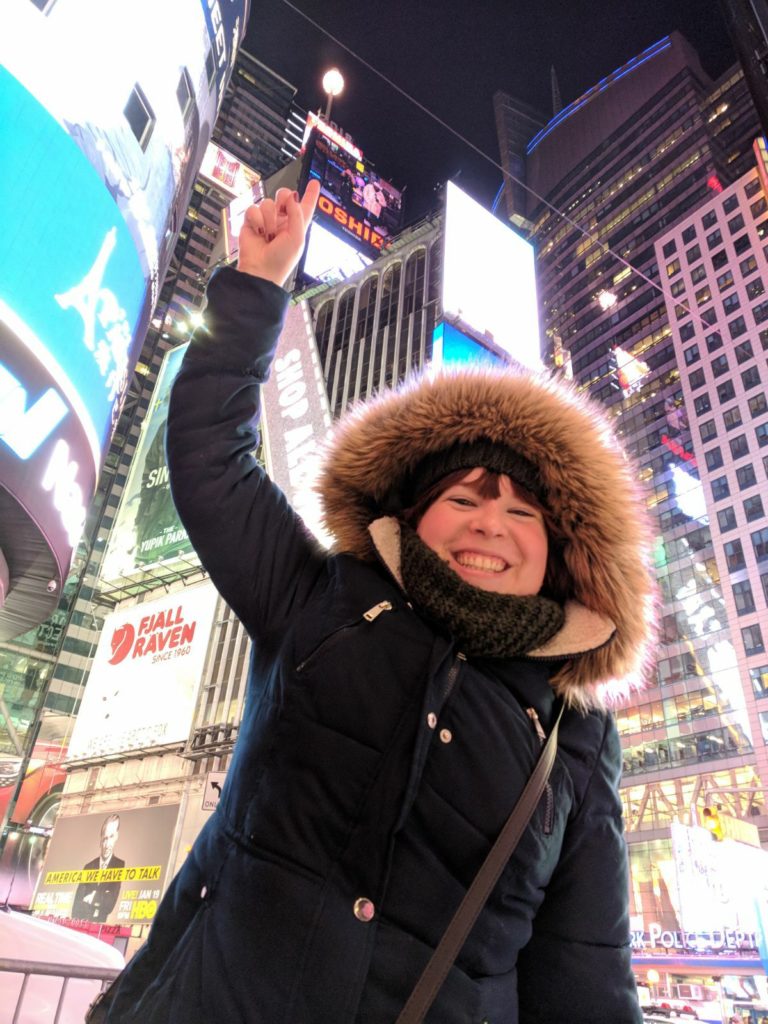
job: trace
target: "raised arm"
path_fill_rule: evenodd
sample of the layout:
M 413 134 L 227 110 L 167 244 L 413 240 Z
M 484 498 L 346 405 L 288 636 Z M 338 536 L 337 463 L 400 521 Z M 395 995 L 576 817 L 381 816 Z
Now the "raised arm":
M 254 459 L 260 384 L 267 379 L 289 297 L 282 287 L 298 261 L 317 197 L 317 183 L 310 183 L 302 201 L 286 189 L 248 211 L 240 239 L 239 270 L 228 268 L 215 275 L 209 284 L 205 326 L 195 333 L 172 391 L 167 428 L 168 461 L 173 499 L 198 555 L 218 589 L 253 636 L 280 630 L 282 619 L 321 570 L 323 556 L 280 490 L 275 487 Z

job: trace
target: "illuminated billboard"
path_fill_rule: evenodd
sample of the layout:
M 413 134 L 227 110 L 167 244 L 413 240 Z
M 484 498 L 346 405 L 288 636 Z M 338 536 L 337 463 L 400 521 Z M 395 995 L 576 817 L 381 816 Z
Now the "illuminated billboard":
M 321 527 L 319 497 L 314 488 L 319 466 L 320 450 L 332 424 L 326 389 L 315 341 L 309 304 L 303 300 L 289 307 L 268 381 L 262 385 L 263 412 L 261 425 L 268 472 L 276 484 L 281 488 L 308 528 L 323 543 L 327 545 L 331 542 Z
M 315 221 L 310 228 L 307 244 L 303 260 L 302 272 L 313 279 L 329 284 L 335 284 L 345 280 L 372 263 L 371 258 L 359 251 L 354 245 L 328 230 L 321 222 Z
M 199 169 L 199 175 L 211 182 L 221 191 L 233 198 L 244 196 L 261 198 L 263 194 L 260 187 L 261 175 L 242 161 L 214 143 L 209 143 Z M 251 202 L 258 201 L 252 198 Z
M 175 0 L 160 4 L 137 0 L 98 4 L 81 0 L 35 5 L 26 0 L 7 0 L 0 37 L 0 116 L 3 126 L 3 158 L 0 162 L 0 188 L 5 200 L 0 260 L 0 547 L 9 569 L 10 587 L 0 618 L 0 640 L 12 638 L 45 618 L 56 604 L 141 343 L 187 207 L 189 194 L 216 117 L 248 11 L 248 0 Z
M 100 573 L 100 578 L 108 583 L 132 576 L 153 566 L 185 557 L 197 558 L 172 501 L 164 441 L 171 388 L 179 369 L 187 346 L 182 344 L 166 353 L 158 378 L 150 407 L 144 420 L 136 451 L 132 461 Z
M 434 329 L 433 336 L 431 365 L 436 369 L 442 366 L 460 366 L 481 364 L 495 366 L 506 365 L 507 361 L 498 354 L 457 329 L 452 324 L 440 323 Z
M 88 681 L 69 745 L 69 758 L 81 759 L 186 740 L 191 724 L 196 696 L 209 639 L 217 595 L 211 584 L 193 587 L 113 613 L 105 619 Z
M 628 397 L 640 389 L 650 371 L 648 365 L 637 357 L 623 349 L 621 346 L 615 345 L 612 350 L 616 368 L 616 380 L 625 397 Z
M 20 756 L 6 753 L 0 759 L 0 820 L 9 817 L 5 827 L 5 840 L 0 857 L 0 891 L 3 901 L 26 910 L 30 905 L 61 800 L 66 774 L 63 764 L 66 758 L 66 747 L 71 721 L 71 716 L 46 710 L 41 716 L 39 732 L 30 757 L 24 768 L 24 777 L 17 791 L 19 769 L 24 759 Z
M 317 178 L 322 185 L 315 220 L 350 241 L 362 253 L 372 258 L 376 257 L 388 239 L 397 233 L 403 224 L 402 193 L 376 174 L 365 161 L 360 151 L 322 121 L 315 118 L 308 138 L 305 159 L 305 173 L 302 183 L 303 187 L 310 176 Z
M 750 947 L 756 948 L 755 934 L 760 928 L 764 910 L 768 905 L 768 851 L 730 839 L 714 841 L 709 830 L 702 827 L 691 827 L 672 822 L 672 841 L 681 928 L 704 935 L 715 927 L 741 933 L 750 936 Z
M 448 182 L 446 188 L 446 206 L 444 236 L 443 309 L 445 320 L 465 332 L 500 349 L 521 365 L 533 369 L 541 369 L 540 341 L 533 247 L 513 230 L 452 183 Z
M 63 923 L 79 930 L 97 932 L 103 926 L 140 924 L 151 921 L 169 880 L 171 848 L 180 805 L 174 804 L 69 817 L 58 817 L 32 907 L 36 915 L 59 919 Z

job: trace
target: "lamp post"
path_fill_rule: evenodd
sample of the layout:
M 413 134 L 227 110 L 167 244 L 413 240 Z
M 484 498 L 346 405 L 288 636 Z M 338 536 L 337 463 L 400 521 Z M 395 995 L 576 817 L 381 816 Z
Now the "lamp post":
M 344 87 L 344 80 L 340 71 L 335 67 L 328 70 L 324 75 L 322 81 L 322 85 L 323 89 L 327 95 L 327 102 L 324 117 L 327 122 L 329 120 L 332 107 L 333 98 L 341 93 Z

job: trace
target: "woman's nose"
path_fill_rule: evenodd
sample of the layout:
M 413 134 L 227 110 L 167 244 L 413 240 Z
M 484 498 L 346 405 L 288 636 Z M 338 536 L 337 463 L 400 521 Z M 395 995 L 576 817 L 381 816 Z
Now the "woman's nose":
M 484 502 L 476 508 L 475 516 L 473 517 L 472 526 L 480 532 L 499 534 L 502 530 L 502 515 L 500 511 L 493 502 Z

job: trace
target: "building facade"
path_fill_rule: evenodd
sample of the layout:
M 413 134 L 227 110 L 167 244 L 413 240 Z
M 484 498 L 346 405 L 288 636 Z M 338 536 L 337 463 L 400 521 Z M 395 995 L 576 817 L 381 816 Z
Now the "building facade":
M 759 115 L 763 133 L 768 132 L 768 3 L 764 0 L 720 0 L 720 5 L 724 15 L 728 32 L 746 78 L 753 101 Z
M 494 93 L 493 102 L 496 128 L 502 165 L 504 172 L 503 197 L 509 221 L 524 219 L 528 204 L 528 194 L 524 186 L 526 178 L 526 149 L 529 142 L 543 127 L 547 119 L 544 115 L 530 106 L 502 91 Z
M 768 322 L 768 207 L 757 171 L 753 169 L 656 241 L 657 259 L 668 289 L 667 309 L 689 422 L 689 440 L 681 457 L 698 468 L 730 635 L 734 638 L 746 720 L 733 725 L 752 744 L 757 775 L 768 779 L 768 655 Z M 738 805 L 730 794 L 724 803 L 735 810 Z M 729 702 L 740 693 L 720 696 Z
M 311 298 L 317 346 L 333 416 L 340 416 L 349 405 L 401 380 L 411 371 L 422 368 L 431 359 L 433 330 L 440 315 L 440 293 L 442 281 L 442 237 L 440 217 L 427 219 L 403 233 L 369 269 L 332 288 L 320 292 Z
M 767 839 L 765 741 L 749 675 L 763 663 L 756 647 L 747 659 L 744 642 L 759 644 L 757 602 L 752 620 L 738 619 L 717 530 L 708 514 L 703 467 L 691 445 L 691 399 L 664 292 L 670 278 L 655 243 L 696 211 L 714 205 L 754 160 L 751 143 L 760 128 L 740 70 L 733 69 L 713 83 L 683 38 L 676 33 L 645 51 L 560 112 L 528 143 L 526 176 L 533 190 L 564 214 L 560 216 L 531 196 L 527 205 L 537 249 L 538 275 L 547 350 L 567 349 L 576 383 L 608 407 L 638 464 L 658 530 L 655 553 L 661 600 L 658 658 L 644 690 L 617 714 L 624 752 L 623 798 L 632 877 L 633 938 L 640 975 L 660 961 L 668 991 L 678 983 L 711 981 L 711 963 L 704 967 L 706 952 L 717 961 L 717 943 L 685 935 L 673 879 L 672 823 L 699 824 L 705 805 L 716 805 L 760 828 Z M 728 950 L 732 972 L 762 973 L 753 944 L 751 952 Z
M 214 129 L 213 140 L 226 150 L 258 171 L 265 179 L 297 155 L 301 145 L 306 113 L 295 104 L 296 88 L 245 50 L 240 50 L 222 104 L 221 112 Z

